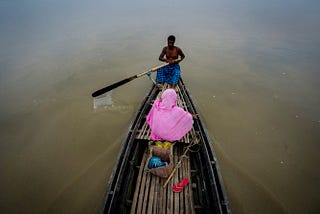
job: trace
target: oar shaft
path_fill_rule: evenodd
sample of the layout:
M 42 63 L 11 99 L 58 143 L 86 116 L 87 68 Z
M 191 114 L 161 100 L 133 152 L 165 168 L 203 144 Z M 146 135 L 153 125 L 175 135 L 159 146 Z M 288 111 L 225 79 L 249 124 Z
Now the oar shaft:
M 112 90 L 113 89 L 125 84 L 137 78 L 147 74 L 150 72 L 148 71 L 153 72 L 156 71 L 161 68 L 166 66 L 170 63 L 167 63 L 160 65 L 150 69 L 147 71 L 130 77 L 117 82 L 113 84 L 98 90 L 93 93 L 92 92 L 92 97 L 96 97 L 101 95 L 107 92 Z
M 189 145 L 185 150 L 183 154 L 180 158 L 180 159 L 176 165 L 174 169 L 171 173 L 169 177 L 167 179 L 163 186 L 164 189 L 166 186 L 173 176 L 178 168 L 180 168 L 182 161 L 183 158 L 187 156 L 186 155 L 189 150 Z
M 170 181 L 177 169 L 181 167 L 182 161 L 184 157 L 185 159 L 187 152 L 191 149 L 189 148 L 196 144 L 195 140 L 196 141 L 197 141 L 198 144 L 198 139 L 193 139 L 189 144 L 185 150 L 184 151 L 178 162 L 173 170 L 165 182 L 163 186 L 164 189 L 167 185 L 169 181 Z
M 130 77 L 122 80 L 113 84 L 98 90 L 93 93 L 92 92 L 92 97 L 96 97 L 101 95 L 107 92 L 112 90 L 113 89 L 125 84 L 133 80 L 133 79 L 137 78 L 136 74 L 135 76 Z
M 165 64 L 160 65 L 150 69 L 151 70 L 145 71 L 147 72 L 143 72 L 141 73 L 136 75 L 136 77 L 140 77 L 149 73 L 149 71 L 152 72 L 154 72 L 163 67 L 167 66 L 169 63 L 165 63 Z

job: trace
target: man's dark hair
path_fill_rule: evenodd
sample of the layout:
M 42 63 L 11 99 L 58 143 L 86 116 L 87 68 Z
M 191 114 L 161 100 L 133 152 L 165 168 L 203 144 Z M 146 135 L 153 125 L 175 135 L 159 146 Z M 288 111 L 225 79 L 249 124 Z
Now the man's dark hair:
M 170 35 L 168 38 L 168 41 L 172 41 L 175 42 L 175 36 L 174 35 Z

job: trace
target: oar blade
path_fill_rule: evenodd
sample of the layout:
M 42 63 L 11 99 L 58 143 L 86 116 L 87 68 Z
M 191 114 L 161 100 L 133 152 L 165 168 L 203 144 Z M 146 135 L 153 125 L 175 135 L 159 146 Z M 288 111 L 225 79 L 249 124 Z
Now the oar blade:
M 92 92 L 92 97 L 96 97 L 101 95 L 118 87 L 131 81 L 136 78 L 137 78 L 136 74 L 135 76 L 130 77 L 115 83 L 104 88 L 98 90 L 93 93 Z

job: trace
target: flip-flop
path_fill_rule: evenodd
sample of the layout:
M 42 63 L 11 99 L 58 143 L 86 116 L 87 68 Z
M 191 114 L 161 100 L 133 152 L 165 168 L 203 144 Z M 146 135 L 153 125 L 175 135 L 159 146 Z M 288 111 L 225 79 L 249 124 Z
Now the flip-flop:
M 172 187 L 172 191 L 177 193 L 181 192 L 184 188 L 189 182 L 189 179 L 187 178 L 185 178 L 181 181 L 183 182 L 178 183 Z

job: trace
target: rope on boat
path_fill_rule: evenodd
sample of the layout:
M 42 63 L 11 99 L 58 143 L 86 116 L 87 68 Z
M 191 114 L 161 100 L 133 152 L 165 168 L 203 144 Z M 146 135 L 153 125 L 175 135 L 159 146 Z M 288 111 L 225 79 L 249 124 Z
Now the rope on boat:
M 199 142 L 199 139 L 197 138 L 193 138 L 193 139 L 188 146 L 187 146 L 182 155 L 181 155 L 179 160 L 175 167 L 168 178 L 167 179 L 163 186 L 164 189 L 173 176 L 177 169 L 181 167 L 182 162 L 183 158 L 188 158 L 188 156 L 186 155 L 188 151 L 193 152 L 198 152 L 200 149 Z M 199 147 L 197 150 L 192 150 L 191 147 L 195 145 L 198 145 Z
M 147 74 L 147 75 L 152 82 L 156 85 L 156 84 L 155 80 L 151 77 L 151 70 L 149 70 Z

